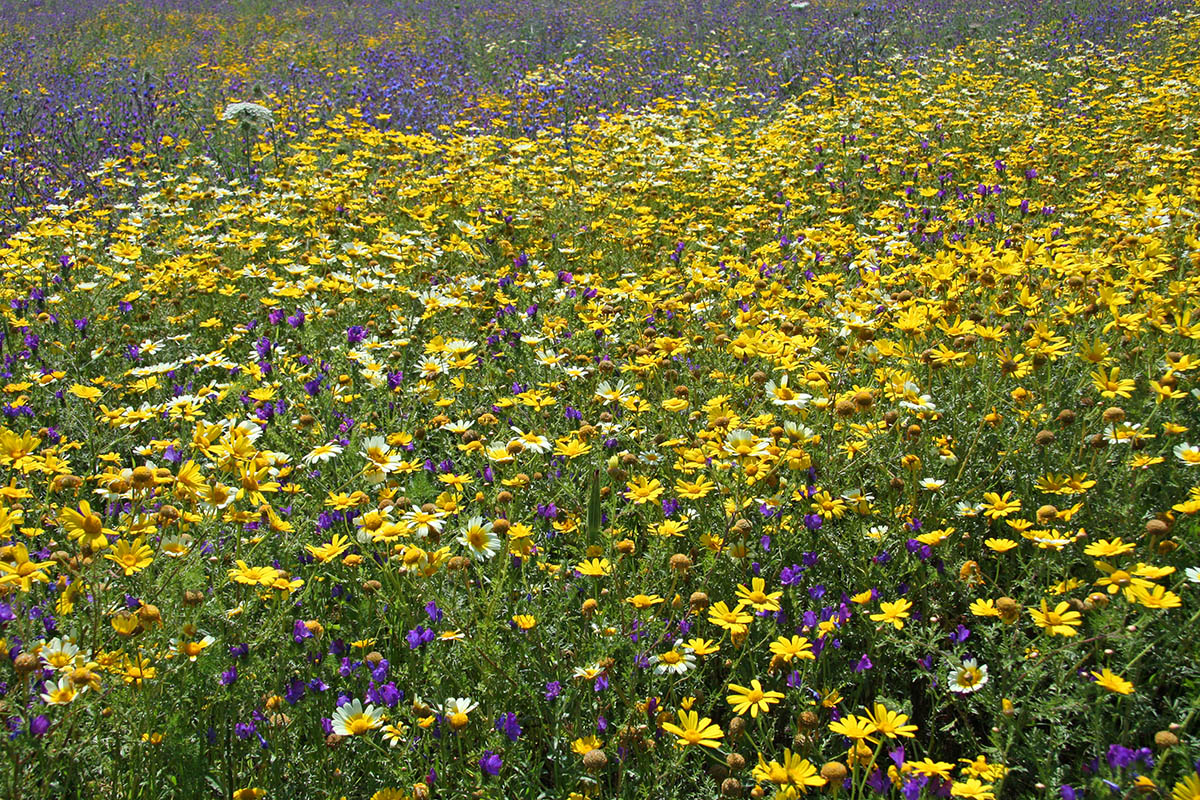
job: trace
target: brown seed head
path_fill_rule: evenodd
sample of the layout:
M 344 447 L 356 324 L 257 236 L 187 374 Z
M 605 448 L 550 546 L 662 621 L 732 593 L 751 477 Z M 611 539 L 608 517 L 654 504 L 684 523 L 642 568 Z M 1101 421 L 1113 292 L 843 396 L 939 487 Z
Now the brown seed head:
M 840 762 L 832 761 L 823 765 L 821 769 L 821 776 L 827 780 L 830 784 L 839 785 L 846 777 L 848 773 L 847 767 Z
M 1000 617 L 1003 622 L 1011 624 L 1016 621 L 1019 616 L 1021 608 L 1020 604 L 1012 598 L 1007 596 L 1004 596 L 996 600 L 996 607 L 1000 613 Z
M 605 768 L 608 763 L 608 759 L 603 750 L 597 748 L 591 750 L 583 757 L 584 768 L 590 772 L 596 772 Z
M 681 553 L 677 553 L 672 555 L 669 561 L 669 565 L 672 570 L 684 574 L 689 570 L 692 565 L 692 560 L 686 555 Z
M 1161 730 L 1155 734 L 1154 739 L 1156 746 L 1160 749 L 1166 749 L 1178 745 L 1180 740 L 1176 734 L 1168 730 Z
M 26 651 L 19 654 L 14 661 L 14 667 L 18 675 L 22 676 L 26 675 L 36 669 L 40 663 L 40 659 L 32 653 Z

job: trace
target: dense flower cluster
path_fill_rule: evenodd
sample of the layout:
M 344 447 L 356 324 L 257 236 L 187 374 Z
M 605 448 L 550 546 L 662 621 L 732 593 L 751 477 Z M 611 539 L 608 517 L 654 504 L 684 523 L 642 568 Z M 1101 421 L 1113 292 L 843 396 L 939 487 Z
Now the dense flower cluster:
M 299 111 L 289 87 L 204 109 L 203 132 L 230 137 L 229 161 L 173 138 L 169 156 L 130 137 L 86 170 L 67 162 L 57 201 L 27 206 L 1 247 L 0 716 L 8 727 L 0 783 L 12 796 L 259 797 L 895 797 L 1200 797 L 1199 676 L 1194 631 L 1200 609 L 1200 181 L 1200 11 L 1136 3 L 1119 21 L 1025 19 L 1010 35 L 923 41 L 918 16 L 895 39 L 915 44 L 904 58 L 778 90 L 705 77 L 701 46 L 670 62 L 683 91 L 635 87 L 619 109 L 576 97 L 587 118 L 568 117 L 554 74 L 530 68 L 518 90 L 454 94 L 443 125 L 387 126 L 378 95 L 340 93 L 371 82 L 354 60 L 326 65 L 326 112 Z M 623 82 L 650 47 L 600 3 L 604 35 L 572 80 Z M 789 3 L 773 12 L 798 24 L 854 26 L 856 4 Z M 391 35 L 418 41 L 429 32 L 396 15 L 386 28 L 343 30 L 370 55 Z M 479 109 L 509 112 L 542 92 L 541 120 L 515 133 Z M 279 22 L 329 34 L 316 6 L 296 4 Z M 81 8 L 82 18 L 110 48 L 118 12 Z M 1121 33 L 1120 47 L 1067 48 L 1088 26 Z M 539 34 L 495 10 L 495 36 Z M 857 10 L 901 27 L 907 4 Z M 962 19 L 962 5 L 939 4 L 938 21 Z M 472 28 L 455 41 L 464 49 L 487 38 Z M 780 83 L 777 59 L 756 65 Z

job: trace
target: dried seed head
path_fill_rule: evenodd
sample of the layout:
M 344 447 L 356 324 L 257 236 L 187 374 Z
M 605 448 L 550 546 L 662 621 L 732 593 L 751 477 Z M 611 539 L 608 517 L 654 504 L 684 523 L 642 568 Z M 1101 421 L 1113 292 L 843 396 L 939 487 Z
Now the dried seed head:
M 1156 746 L 1160 749 L 1166 749 L 1178 745 L 1180 740 L 1176 734 L 1168 730 L 1161 730 L 1155 734 L 1154 739 Z
M 608 763 L 608 759 L 603 750 L 597 748 L 591 750 L 583 757 L 584 768 L 590 772 L 596 772 L 605 768 Z
M 737 716 L 730 721 L 728 729 L 730 737 L 730 739 L 736 739 L 740 737 L 745 730 L 746 724 L 744 717 Z
M 1156 518 L 1148 521 L 1145 526 L 1146 533 L 1152 536 L 1159 536 L 1164 535 L 1169 532 L 1169 527 L 1165 521 Z
M 40 659 L 32 653 L 28 652 L 23 652 L 18 655 L 14 661 L 14 667 L 18 675 L 24 676 L 36 669 L 40 663 Z
M 669 561 L 669 565 L 672 570 L 681 573 L 686 573 L 692 565 L 692 560 L 686 555 L 681 553 L 677 553 L 672 555 Z
M 821 776 L 832 785 L 840 785 L 844 780 L 848 774 L 847 767 L 840 762 L 832 761 L 823 765 L 821 769 Z

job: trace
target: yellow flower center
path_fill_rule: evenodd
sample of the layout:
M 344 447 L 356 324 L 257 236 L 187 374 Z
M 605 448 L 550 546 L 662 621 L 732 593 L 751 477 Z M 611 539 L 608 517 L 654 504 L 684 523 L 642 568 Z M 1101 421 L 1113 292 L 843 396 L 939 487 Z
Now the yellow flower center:
M 347 719 L 345 723 L 345 728 L 353 735 L 360 735 L 370 731 L 372 719 L 364 714 L 355 714 Z

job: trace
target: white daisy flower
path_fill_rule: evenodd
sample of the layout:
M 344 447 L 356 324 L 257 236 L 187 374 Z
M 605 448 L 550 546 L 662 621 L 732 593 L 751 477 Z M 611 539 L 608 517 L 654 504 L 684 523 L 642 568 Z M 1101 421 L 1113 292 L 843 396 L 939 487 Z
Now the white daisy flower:
M 987 665 L 978 665 L 976 659 L 967 659 L 957 666 L 952 665 L 949 679 L 950 683 L 950 691 L 960 694 L 967 694 L 975 692 L 982 688 L 988 681 Z
M 383 715 L 372 705 L 368 705 L 365 709 L 357 698 L 335 710 L 332 719 L 333 732 L 340 736 L 350 736 L 361 735 L 378 728 L 383 724 Z

